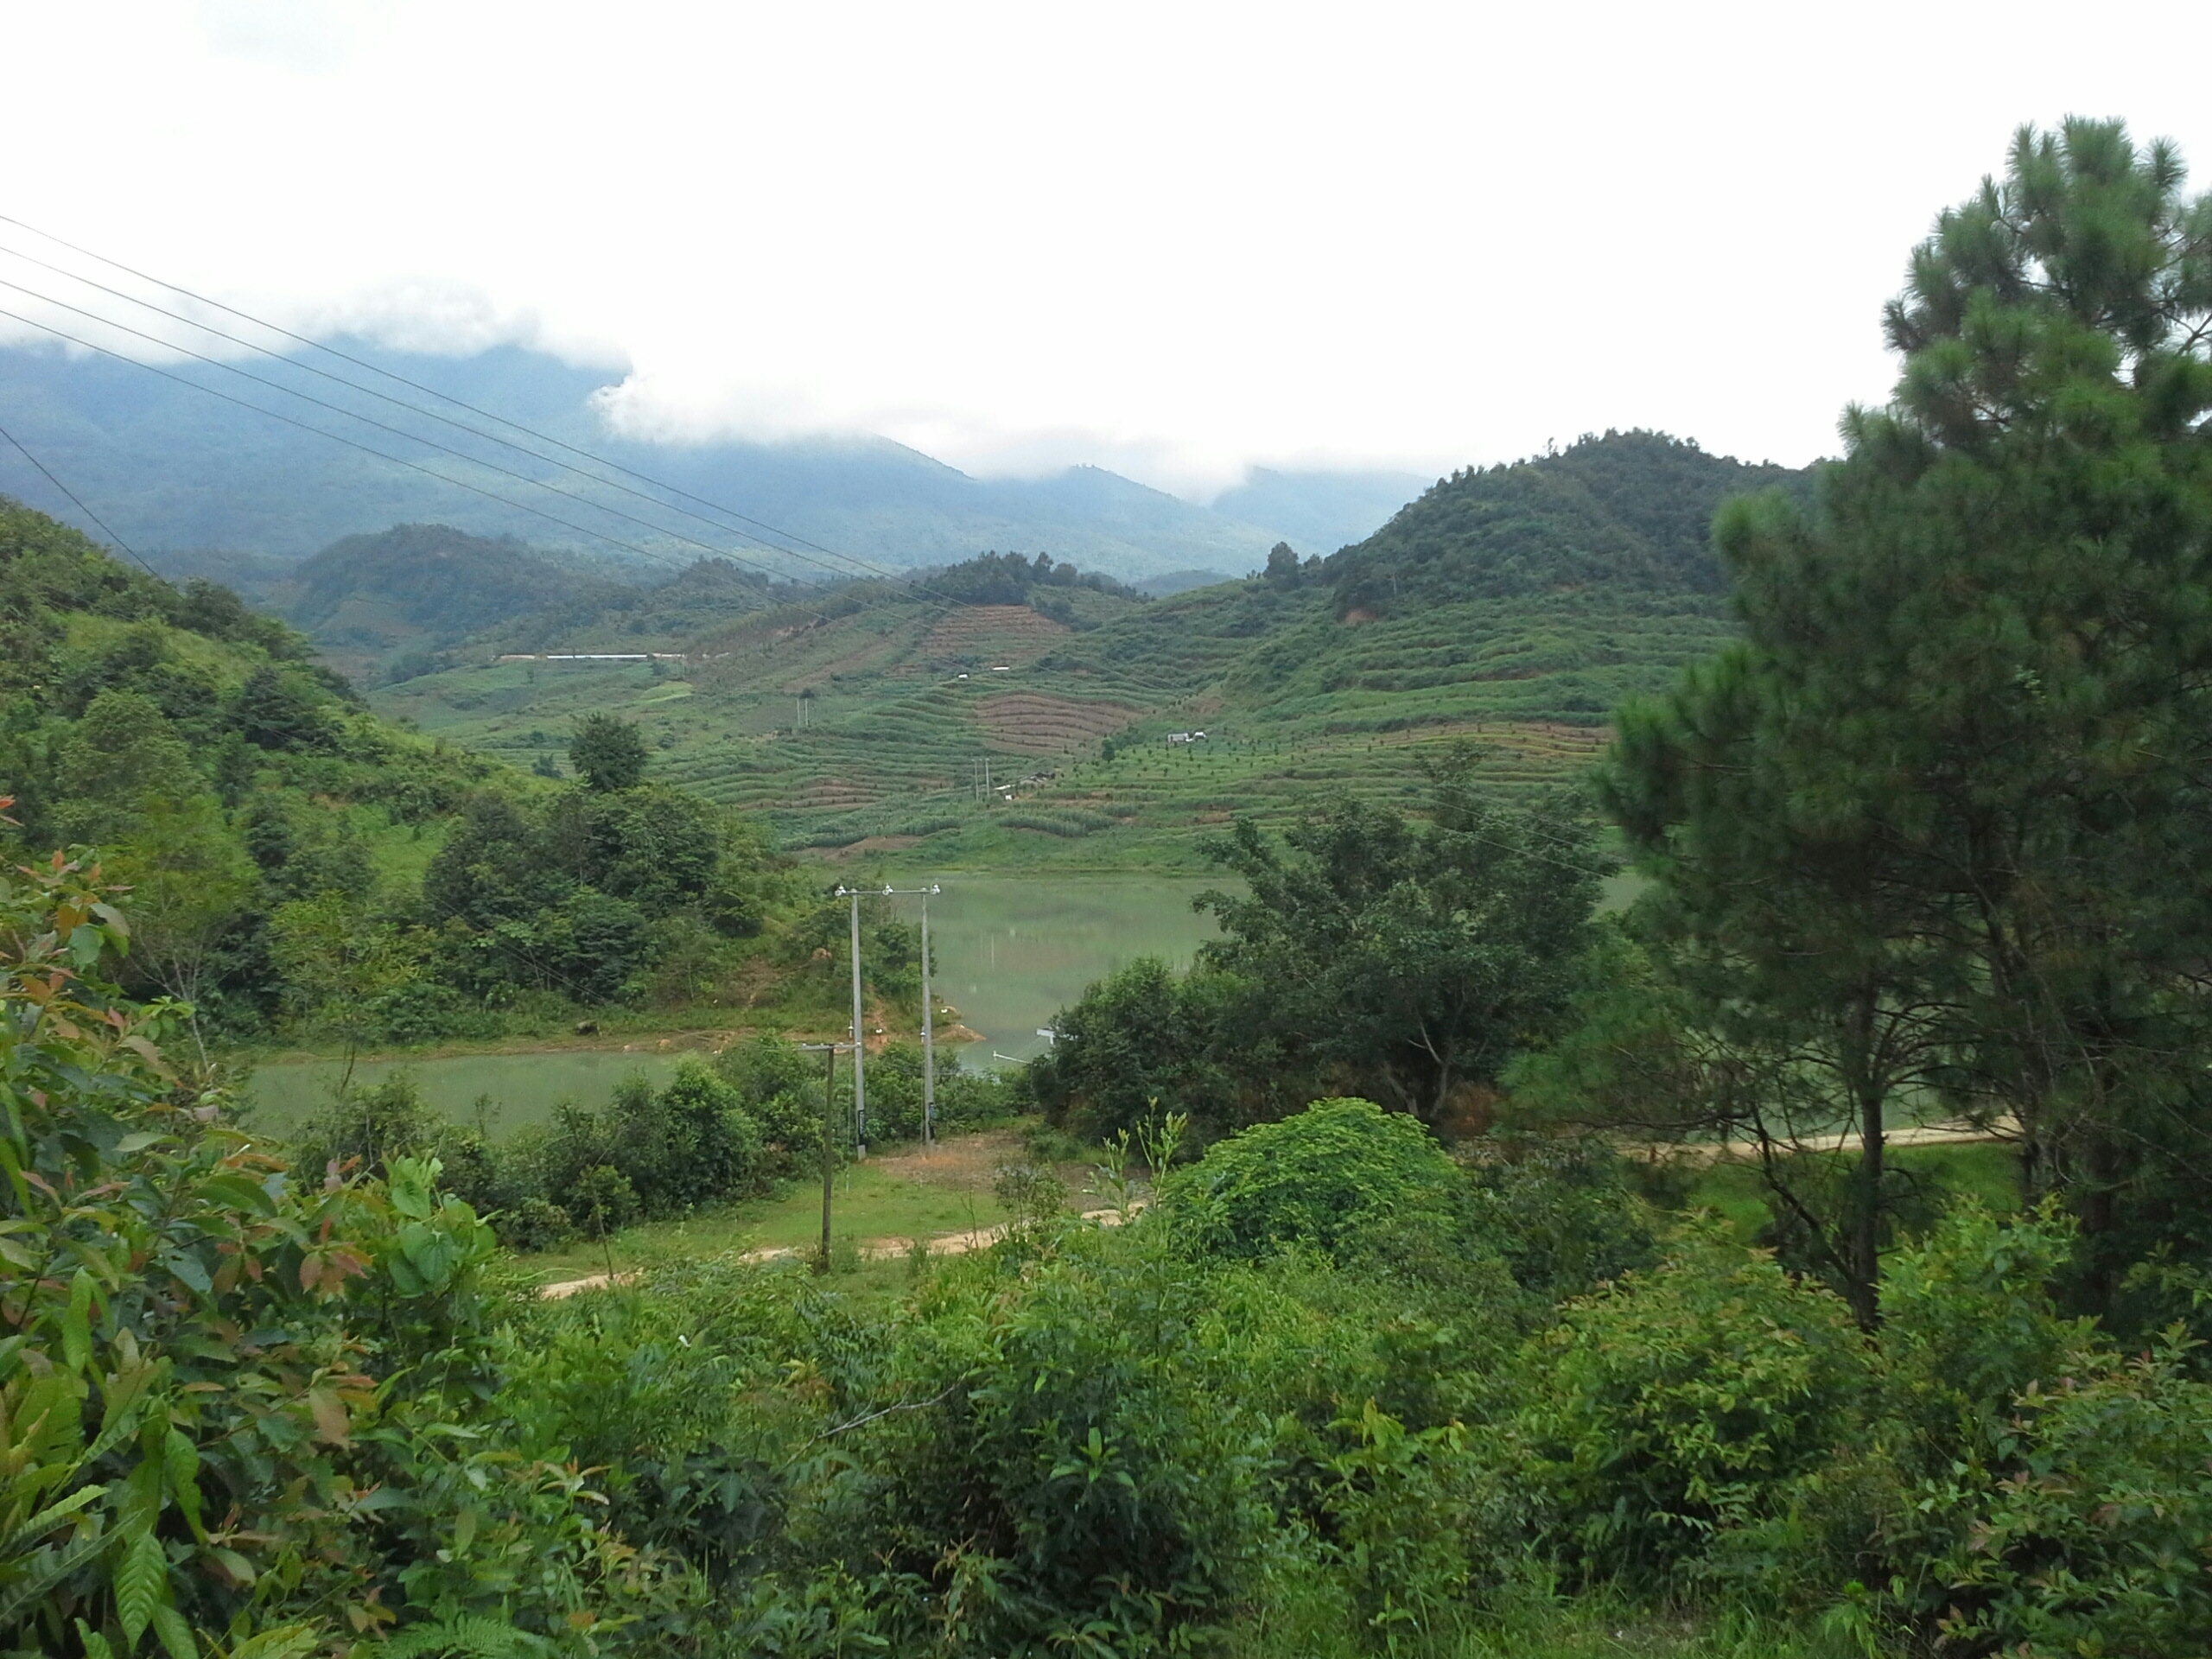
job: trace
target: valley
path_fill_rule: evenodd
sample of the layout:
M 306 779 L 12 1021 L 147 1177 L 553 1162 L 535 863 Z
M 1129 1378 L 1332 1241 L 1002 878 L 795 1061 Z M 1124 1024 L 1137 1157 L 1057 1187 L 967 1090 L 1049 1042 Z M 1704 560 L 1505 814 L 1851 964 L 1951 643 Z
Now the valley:
M 1725 493 L 1777 479 L 1649 434 L 1592 438 L 1558 457 L 1443 482 L 1367 543 L 1249 578 L 1158 597 L 1038 586 L 1032 603 L 949 604 L 930 590 L 868 585 L 764 607 L 687 637 L 581 628 L 555 642 L 561 650 L 681 649 L 683 664 L 497 661 L 487 650 L 372 691 L 379 713 L 525 768 L 552 754 L 582 712 L 615 709 L 647 731 L 657 776 L 772 823 L 785 846 L 818 855 L 983 869 L 1203 869 L 1199 841 L 1239 814 L 1279 826 L 1332 788 L 1382 801 L 1418 798 L 1423 764 L 1465 744 L 1484 780 L 1510 793 L 1572 779 L 1603 747 L 1609 713 L 1624 699 L 1655 693 L 1730 634 L 1699 523 Z

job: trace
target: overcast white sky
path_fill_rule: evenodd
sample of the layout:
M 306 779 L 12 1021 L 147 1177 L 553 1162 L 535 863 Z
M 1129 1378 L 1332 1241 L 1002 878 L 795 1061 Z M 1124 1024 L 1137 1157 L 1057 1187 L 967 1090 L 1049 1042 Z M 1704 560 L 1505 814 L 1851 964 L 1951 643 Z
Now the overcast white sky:
M 365 326 L 395 342 L 455 350 L 509 339 L 629 369 L 623 417 L 663 434 L 879 431 L 977 473 L 1028 474 L 1090 461 L 1200 499 L 1253 465 L 1400 466 L 1427 474 L 1520 455 L 1605 426 L 1655 425 L 1746 457 L 1800 462 L 1831 450 L 1840 405 L 1887 392 L 1878 313 L 1937 208 L 1969 193 L 2019 121 L 2095 112 L 2179 140 L 2212 187 L 2212 101 L 2204 95 L 2201 5 L 2137 4 L 2106 27 L 2094 10 L 2031 4 L 1145 4 L 494 3 L 458 0 L 202 0 L 196 4 L 0 0 L 10 92 L 0 111 L 0 211 L 308 329 Z

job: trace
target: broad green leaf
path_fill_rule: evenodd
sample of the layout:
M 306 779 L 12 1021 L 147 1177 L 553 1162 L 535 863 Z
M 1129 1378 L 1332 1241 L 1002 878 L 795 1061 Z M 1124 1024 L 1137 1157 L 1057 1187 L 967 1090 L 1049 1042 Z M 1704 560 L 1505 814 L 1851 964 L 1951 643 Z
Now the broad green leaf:
M 231 1649 L 228 1659 L 301 1659 L 318 1644 L 319 1634 L 315 1627 L 305 1624 L 289 1624 L 257 1633 Z
M 90 1318 L 95 1284 L 90 1273 L 80 1267 L 72 1279 L 69 1303 L 63 1317 L 62 1332 L 64 1363 L 73 1375 L 82 1375 L 91 1358 Z
M 164 1478 L 170 1495 L 177 1503 L 196 1539 L 204 1542 L 207 1537 L 200 1519 L 200 1496 L 195 1481 L 200 1463 L 198 1450 L 188 1437 L 172 1427 L 166 1435 L 163 1448 Z
M 187 1622 L 173 1606 L 162 1603 L 153 1609 L 152 1622 L 157 1635 L 171 1659 L 199 1659 L 198 1649 Z

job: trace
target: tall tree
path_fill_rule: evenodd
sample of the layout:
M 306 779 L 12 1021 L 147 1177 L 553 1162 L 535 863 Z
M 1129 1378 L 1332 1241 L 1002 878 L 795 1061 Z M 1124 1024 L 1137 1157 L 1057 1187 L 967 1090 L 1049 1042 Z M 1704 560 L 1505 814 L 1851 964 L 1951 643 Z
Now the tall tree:
M 2017 1126 L 2029 1187 L 2064 1192 L 2090 1238 L 2089 1302 L 2108 1304 L 2131 1243 L 2129 1214 L 2184 1226 L 2212 1217 L 2212 1128 L 2199 1061 L 2212 942 L 2212 199 L 2190 199 L 2171 146 L 2136 147 L 2119 123 L 2073 120 L 2058 133 L 2018 132 L 2004 176 L 1941 217 L 1885 323 L 1904 369 L 1889 406 L 1846 414 L 1847 458 L 1828 469 L 1815 512 L 1770 497 L 1724 507 L 1715 528 L 1746 639 L 1722 664 L 1624 720 L 1609 784 L 1614 810 L 1661 891 L 1652 907 L 1678 962 L 1724 965 L 1726 996 L 1799 1033 L 1821 1021 L 1874 1160 L 1878 1094 L 1919 1075 L 1966 1109 Z M 1869 1242 L 1855 1265 L 1871 1299 Z
M 614 791 L 632 788 L 642 781 L 647 761 L 646 744 L 637 724 L 611 715 L 598 713 L 586 715 L 577 723 L 569 752 L 572 766 L 593 791 Z
M 1465 753 L 1433 769 L 1433 817 L 1426 825 L 1345 796 L 1301 821 L 1276 845 L 1247 820 L 1208 850 L 1247 884 L 1246 893 L 1208 893 L 1199 901 L 1219 917 L 1223 938 L 1201 948 L 1204 965 L 1239 977 L 1256 990 L 1243 1014 L 1255 1024 L 1249 1037 L 1302 1056 L 1325 1080 L 1438 1122 L 1465 1089 L 1488 1089 L 1515 1050 L 1551 1030 L 1567 1005 L 1599 889 L 1599 868 L 1586 823 L 1559 802 L 1520 810 L 1484 798 L 1472 787 Z

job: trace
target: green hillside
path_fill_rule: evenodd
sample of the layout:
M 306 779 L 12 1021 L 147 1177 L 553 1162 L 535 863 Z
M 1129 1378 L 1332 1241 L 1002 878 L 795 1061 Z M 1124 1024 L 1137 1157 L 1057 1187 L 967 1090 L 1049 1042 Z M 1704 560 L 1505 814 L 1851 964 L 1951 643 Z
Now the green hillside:
M 285 619 L 308 635 L 324 661 L 359 684 L 373 684 L 450 665 L 452 648 L 463 644 L 522 652 L 567 641 L 586 650 L 664 648 L 767 603 L 777 585 L 728 560 L 710 559 L 609 574 L 609 567 L 511 537 L 481 537 L 442 524 L 402 524 L 375 534 L 348 536 L 297 563 L 234 555 L 162 556 L 157 568 L 186 579 L 238 573 L 238 588 L 257 607 Z
M 557 749 L 581 714 L 609 708 L 644 723 L 664 775 L 712 799 L 760 812 L 797 847 L 906 854 L 928 862 L 1168 867 L 1196 862 L 1196 838 L 1237 812 L 1285 818 L 1321 785 L 1395 798 L 1417 791 L 1421 760 L 1444 745 L 1476 744 L 1484 775 L 1510 789 L 1560 778 L 1594 755 L 1611 709 L 1715 648 L 1730 629 L 1703 527 L 1726 495 L 1777 484 L 1803 489 L 1808 475 L 1738 462 L 1653 433 L 1589 438 L 1560 454 L 1444 479 L 1370 538 L 1325 559 L 1277 556 L 1265 575 L 1149 600 L 1114 584 L 1007 588 L 987 560 L 938 574 L 921 590 L 866 585 L 756 613 L 682 640 L 689 663 L 607 666 L 486 659 L 375 692 L 379 709 L 527 766 Z M 580 630 L 560 645 L 589 650 L 604 637 Z
M 130 888 L 136 939 L 124 971 L 134 994 L 175 997 L 196 1008 L 194 1035 L 210 1046 L 277 1039 L 346 1046 L 565 1032 L 577 1019 L 677 1023 L 712 1008 L 779 1007 L 800 1020 L 842 994 L 834 972 L 812 967 L 820 904 L 756 823 L 672 785 L 630 728 L 602 721 L 597 737 L 623 753 L 577 785 L 540 779 L 379 718 L 289 626 L 250 611 L 230 590 L 199 581 L 181 588 L 122 564 L 70 528 L 0 497 L 0 863 L 19 866 L 79 846 Z M 457 559 L 449 606 L 498 579 Z M 894 977 L 905 948 L 895 938 L 882 957 Z

